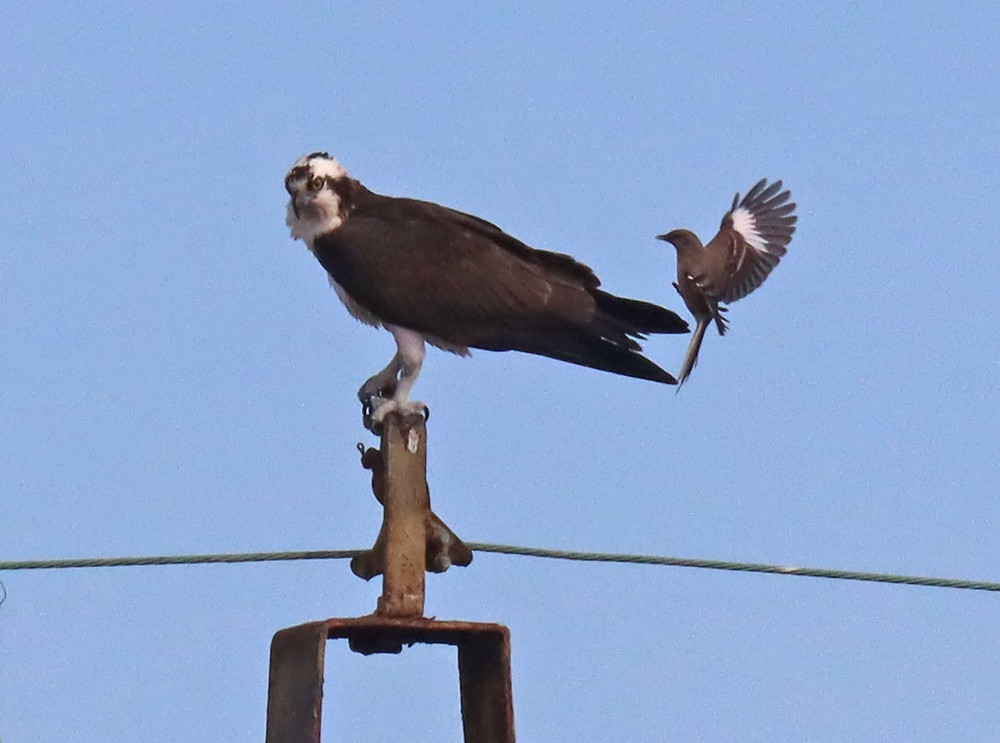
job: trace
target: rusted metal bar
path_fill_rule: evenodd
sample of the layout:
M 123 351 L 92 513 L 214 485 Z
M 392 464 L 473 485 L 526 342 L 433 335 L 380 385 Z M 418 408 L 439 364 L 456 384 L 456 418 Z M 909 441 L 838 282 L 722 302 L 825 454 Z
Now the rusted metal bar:
M 391 413 L 386 422 L 382 436 L 382 450 L 385 461 L 384 517 L 387 559 L 383 576 L 383 591 L 376 610 L 377 614 L 394 617 L 422 617 L 424 608 L 426 533 L 425 523 L 430 510 L 429 492 L 426 482 L 426 429 L 422 415 L 402 417 Z
M 426 480 L 426 428 L 422 416 L 401 417 L 389 415 L 382 430 L 382 449 L 366 448 L 359 444 L 362 466 L 372 472 L 372 490 L 379 503 L 383 505 L 383 524 L 371 550 L 351 560 L 351 570 L 366 581 L 378 575 L 385 575 L 383 586 L 383 602 L 392 605 L 394 601 L 387 600 L 387 591 L 394 595 L 399 584 L 399 573 L 411 558 L 390 576 L 386 571 L 390 521 L 393 525 L 392 533 L 415 550 L 417 524 L 422 524 L 424 536 L 423 562 L 425 571 L 441 573 L 453 565 L 466 566 L 472 562 L 473 553 L 444 522 L 431 511 L 429 505 L 429 490 Z M 419 522 L 414 511 L 418 508 L 424 512 Z M 418 451 L 414 454 L 408 450 L 414 442 Z M 402 615 L 381 611 L 381 602 L 379 612 L 394 616 Z M 394 477 L 387 476 L 391 466 Z M 393 550 L 394 559 L 400 554 Z
M 266 732 L 266 743 L 320 743 L 325 648 L 328 634 L 325 622 L 314 622 L 281 630 L 274 635 L 271 645 Z
M 506 627 L 493 625 L 497 630 L 482 633 L 474 642 L 467 640 L 458 644 L 458 660 L 463 726 L 465 741 L 486 741 L 492 743 L 514 743 L 514 716 L 513 707 L 509 633 Z
M 401 652 L 404 646 L 416 644 L 445 644 L 457 647 L 464 740 L 468 743 L 515 743 L 510 664 L 510 641 L 508 628 L 498 624 L 383 617 L 374 615 L 360 618 L 339 618 L 305 624 L 278 632 L 272 642 L 266 743 L 320 743 L 325 647 L 327 639 L 347 639 L 352 650 L 365 654 Z

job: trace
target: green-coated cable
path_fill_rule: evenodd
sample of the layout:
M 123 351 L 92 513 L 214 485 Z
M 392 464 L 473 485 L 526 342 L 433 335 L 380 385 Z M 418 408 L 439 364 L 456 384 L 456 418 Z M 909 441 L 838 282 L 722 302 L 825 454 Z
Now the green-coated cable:
M 473 551 L 542 558 L 597 562 L 654 565 L 785 575 L 970 590 L 1000 592 L 1000 582 L 863 572 L 832 569 L 785 566 L 780 565 L 646 555 L 582 552 L 482 543 L 466 543 Z M 314 550 L 307 551 L 102 558 L 10 561 L 0 561 L 0 571 L 81 568 L 262 562 L 277 561 L 343 559 L 363 554 L 365 550 Z

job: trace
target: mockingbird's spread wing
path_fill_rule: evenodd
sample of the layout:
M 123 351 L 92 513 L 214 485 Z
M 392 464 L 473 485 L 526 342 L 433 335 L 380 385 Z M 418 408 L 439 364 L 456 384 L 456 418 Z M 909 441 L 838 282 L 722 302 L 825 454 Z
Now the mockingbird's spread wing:
M 797 218 L 794 214 L 796 203 L 789 203 L 790 191 L 783 189 L 780 179 L 768 186 L 766 179 L 762 179 L 740 200 L 737 192 L 730 210 L 723 218 L 719 233 L 707 244 L 702 279 L 705 292 L 716 300 L 729 303 L 737 301 L 760 286 L 785 253 L 794 232 Z

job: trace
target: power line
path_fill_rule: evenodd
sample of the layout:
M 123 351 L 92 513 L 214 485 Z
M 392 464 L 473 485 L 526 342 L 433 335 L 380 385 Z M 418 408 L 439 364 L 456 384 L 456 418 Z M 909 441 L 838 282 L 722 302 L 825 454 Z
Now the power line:
M 833 569 L 787 566 L 769 564 L 629 554 L 578 552 L 501 545 L 468 543 L 473 550 L 486 552 L 579 561 L 642 564 L 770 574 L 800 576 L 832 579 L 985 591 L 1000 592 L 1000 583 L 994 582 L 947 578 L 863 572 Z
M 1000 592 L 1000 582 L 978 581 L 961 579 L 904 575 L 753 563 L 646 555 L 570 551 L 484 543 L 466 543 L 472 551 L 531 557 L 577 561 L 668 566 L 857 581 L 983 591 Z M 112 567 L 121 567 L 263 562 L 306 560 L 345 559 L 364 554 L 365 550 L 316 550 L 300 551 L 101 558 L 13 561 L 0 562 L 0 571 Z
M 362 554 L 364 550 L 319 550 L 315 551 L 302 551 L 243 553 L 199 554 L 167 556 L 61 559 L 0 562 L 0 571 L 9 570 L 35 570 L 81 568 L 123 567 L 180 565 L 308 560 L 340 559 L 349 558 Z

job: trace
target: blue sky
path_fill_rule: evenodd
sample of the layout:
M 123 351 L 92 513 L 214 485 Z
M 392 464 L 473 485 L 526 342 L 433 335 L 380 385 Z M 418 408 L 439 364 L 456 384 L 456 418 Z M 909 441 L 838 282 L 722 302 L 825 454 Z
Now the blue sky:
M 325 148 L 374 191 L 434 200 L 488 218 L 532 245 L 571 253 L 596 269 L 608 290 L 684 309 L 672 288 L 674 252 L 652 236 L 680 226 L 710 238 L 733 194 L 763 177 L 784 178 L 799 205 L 800 224 L 787 257 L 760 291 L 732 306 L 729 336 L 708 335 L 698 368 L 682 392 L 535 357 L 481 352 L 466 360 L 431 350 L 415 393 L 430 404 L 430 484 L 435 509 L 465 540 L 997 579 L 1000 460 L 999 228 L 1000 70 L 994 4 L 599 4 L 321 3 L 216 7 L 10 2 L 0 10 L 0 199 L 0 560 L 81 556 L 368 547 L 380 521 L 353 445 L 373 441 L 360 427 L 355 389 L 393 353 L 390 336 L 353 322 L 328 288 L 320 266 L 284 227 L 283 173 L 301 153 Z M 568 564 L 481 554 L 471 567 L 428 579 L 428 614 L 505 623 L 512 629 L 517 732 L 524 741 L 995 741 L 1000 602 L 988 594 L 647 567 Z M 356 580 L 346 562 L 4 573 L 8 599 L 0 609 L 0 738 L 5 742 L 262 740 L 269 638 L 279 627 L 372 611 L 380 586 Z M 417 649 L 392 658 L 362 658 L 333 646 L 328 663 L 326 736 L 331 740 L 459 740 L 457 672 L 446 649 Z M 651 338 L 648 355 L 676 372 L 688 339 Z

